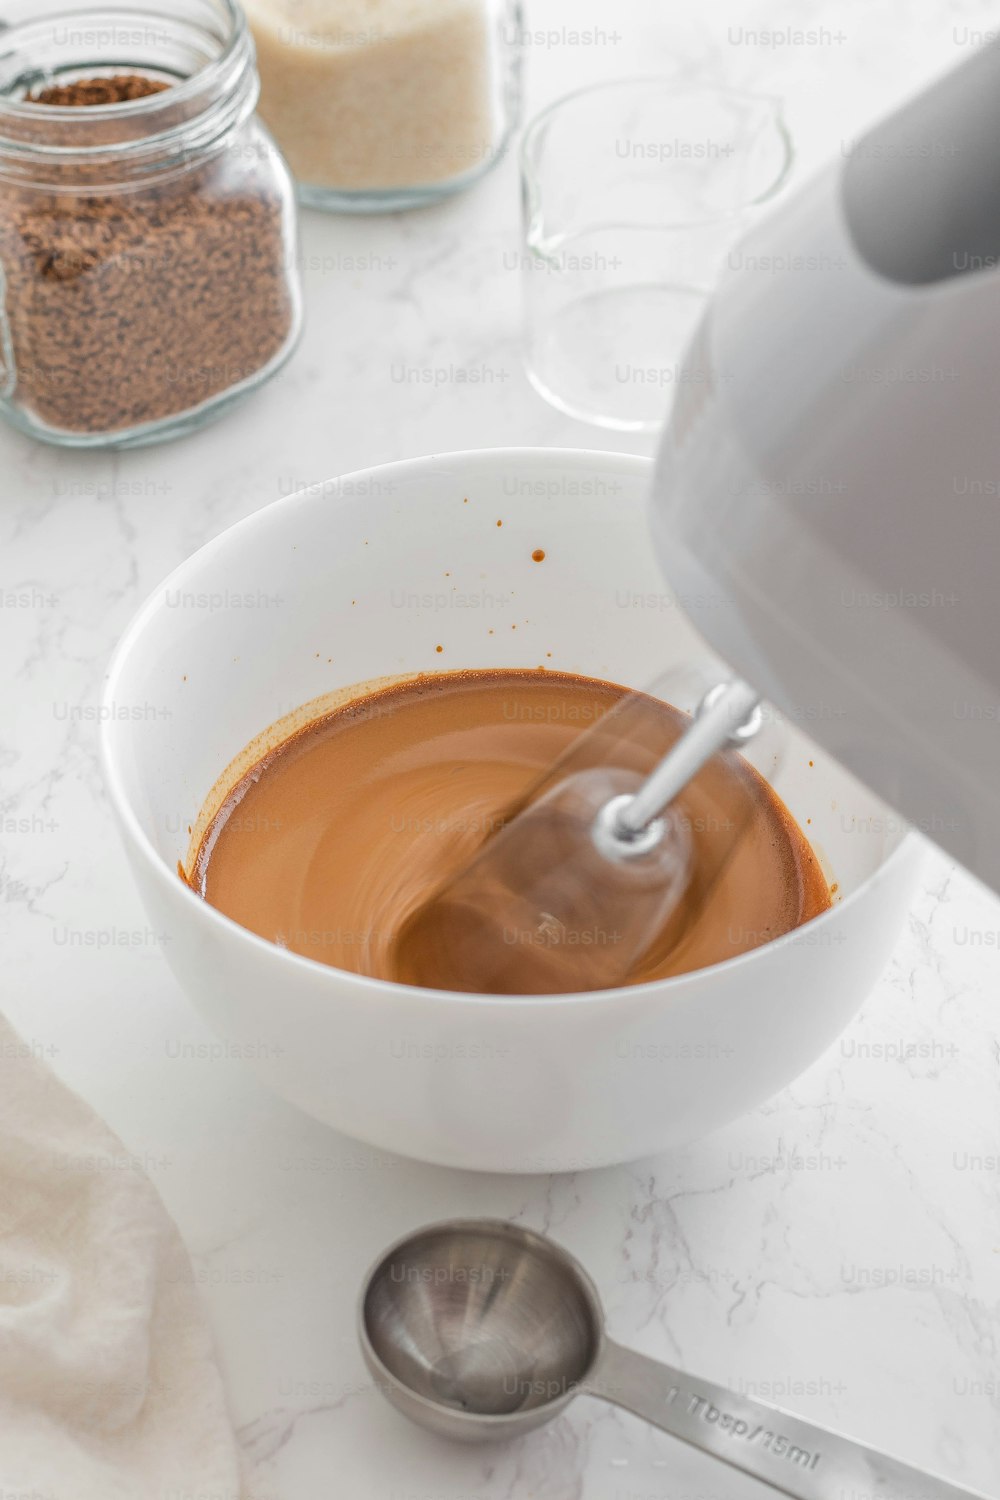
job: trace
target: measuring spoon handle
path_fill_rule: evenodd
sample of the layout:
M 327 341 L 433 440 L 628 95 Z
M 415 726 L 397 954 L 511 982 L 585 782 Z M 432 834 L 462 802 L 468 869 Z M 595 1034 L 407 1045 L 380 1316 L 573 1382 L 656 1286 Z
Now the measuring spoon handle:
M 730 1391 L 606 1340 L 596 1369 L 586 1383 L 587 1393 L 601 1397 L 796 1500 L 850 1500 L 851 1495 L 876 1497 L 880 1500 L 989 1500 L 985 1496 L 916 1469 L 889 1456 L 774 1407 Z

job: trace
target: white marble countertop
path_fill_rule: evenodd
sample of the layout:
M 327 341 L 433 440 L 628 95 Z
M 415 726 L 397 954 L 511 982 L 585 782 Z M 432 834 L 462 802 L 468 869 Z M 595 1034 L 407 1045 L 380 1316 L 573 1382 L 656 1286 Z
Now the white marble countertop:
M 303 216 L 309 327 L 300 353 L 279 380 L 226 422 L 181 444 L 115 457 L 62 454 L 0 430 L 0 641 L 5 687 L 0 729 L 0 893 L 4 1007 L 24 1034 L 106 1118 L 147 1167 L 187 1240 L 210 1309 L 235 1417 L 265 1500 L 319 1500 L 333 1494 L 377 1500 L 570 1500 L 739 1500 L 757 1485 L 584 1397 L 552 1427 L 504 1450 L 458 1450 L 406 1426 L 370 1388 L 354 1339 L 354 1300 L 362 1271 L 379 1248 L 417 1223 L 458 1213 L 492 1213 L 551 1231 L 586 1262 L 602 1291 L 615 1336 L 994 1493 L 1000 1493 L 1000 903 L 935 856 L 888 971 L 846 1037 L 788 1090 L 720 1134 L 673 1156 L 580 1177 L 506 1179 L 458 1174 L 385 1157 L 335 1135 L 264 1092 L 240 1064 L 212 1057 L 211 1036 L 184 998 L 148 930 L 111 825 L 96 758 L 95 712 L 104 666 L 118 633 L 142 599 L 180 559 L 224 527 L 300 485 L 420 452 L 522 443 L 648 449 L 563 419 L 533 395 L 518 364 L 518 276 L 503 265 L 518 243 L 517 165 L 510 158 L 475 191 L 441 208 L 377 220 Z M 957 59 L 998 17 L 974 0 L 858 0 L 662 6 L 659 0 L 618 0 L 614 7 L 532 0 L 532 29 L 566 28 L 554 44 L 534 36 L 529 49 L 529 108 L 582 81 L 637 71 L 680 70 L 774 90 L 785 97 L 802 173 L 894 101 Z M 476 362 L 497 371 L 494 383 L 435 390 L 394 381 L 392 369 Z M 600 27 L 605 45 L 574 44 L 571 27 Z

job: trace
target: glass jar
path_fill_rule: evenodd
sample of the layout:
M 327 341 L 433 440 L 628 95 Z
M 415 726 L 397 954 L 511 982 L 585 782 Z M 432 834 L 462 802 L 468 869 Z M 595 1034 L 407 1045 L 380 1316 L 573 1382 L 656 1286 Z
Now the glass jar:
M 294 189 L 285 162 L 254 111 L 259 87 L 252 40 L 236 0 L 173 0 L 169 14 L 153 0 L 106 8 L 79 0 L 5 0 L 5 28 L 0 33 L 0 411 L 19 428 L 48 442 L 79 447 L 134 446 L 193 431 L 256 389 L 282 366 L 295 346 L 302 321 Z
M 498 161 L 520 116 L 523 25 L 519 0 L 376 0 L 245 0 L 255 38 L 262 85 L 260 111 L 283 150 L 298 181 L 301 200 L 312 207 L 338 211 L 386 211 L 421 205 L 468 186 Z

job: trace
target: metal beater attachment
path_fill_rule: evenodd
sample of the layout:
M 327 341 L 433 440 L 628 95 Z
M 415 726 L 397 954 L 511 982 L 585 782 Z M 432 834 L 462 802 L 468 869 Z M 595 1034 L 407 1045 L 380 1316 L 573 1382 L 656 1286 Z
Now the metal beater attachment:
M 394 978 L 420 987 L 492 994 L 548 994 L 619 987 L 649 955 L 670 952 L 689 930 L 754 812 L 752 796 L 739 776 L 732 777 L 728 804 L 737 811 L 710 834 L 697 832 L 674 804 L 686 785 L 722 750 L 749 740 L 763 722 L 756 694 L 742 682 L 730 682 L 707 693 L 690 724 L 648 777 L 613 762 L 569 771 L 521 808 L 481 847 L 471 862 L 408 917 L 393 947 Z
M 667 824 L 660 815 L 713 756 L 726 747 L 740 748 L 755 736 L 763 723 L 759 697 L 753 688 L 738 680 L 715 686 L 702 699 L 691 726 L 635 794 L 615 797 L 602 808 L 593 825 L 592 838 L 603 856 L 614 861 L 647 856 L 667 833 Z

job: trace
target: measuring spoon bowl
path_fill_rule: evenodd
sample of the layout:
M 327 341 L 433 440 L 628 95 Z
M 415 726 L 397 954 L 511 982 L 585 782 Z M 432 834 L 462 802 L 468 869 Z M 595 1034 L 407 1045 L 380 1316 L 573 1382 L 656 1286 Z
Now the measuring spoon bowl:
M 440 1435 L 463 1441 L 501 1441 L 522 1435 L 559 1415 L 577 1393 L 600 1397 L 796 1500 L 840 1500 L 847 1491 L 877 1495 L 880 1500 L 987 1500 L 981 1496 L 795 1416 L 625 1348 L 607 1338 L 598 1290 L 576 1260 L 547 1237 L 501 1219 L 451 1220 L 422 1228 L 393 1245 L 373 1266 L 363 1285 L 358 1308 L 359 1336 L 364 1358 L 380 1392 L 411 1421 Z

